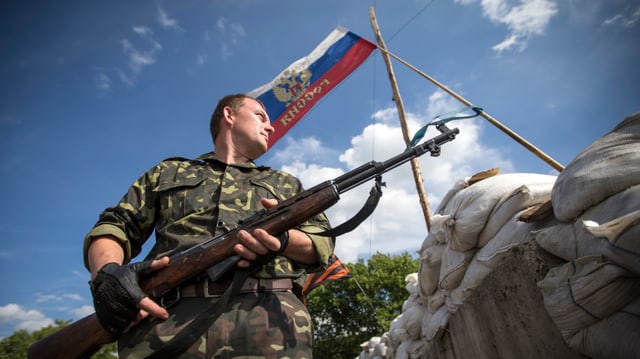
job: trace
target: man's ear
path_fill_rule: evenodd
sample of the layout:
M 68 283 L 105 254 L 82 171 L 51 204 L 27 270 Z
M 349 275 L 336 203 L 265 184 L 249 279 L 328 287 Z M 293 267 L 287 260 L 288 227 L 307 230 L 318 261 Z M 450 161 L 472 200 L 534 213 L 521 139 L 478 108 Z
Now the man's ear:
M 228 106 L 225 106 L 223 110 L 223 120 L 230 125 L 234 124 L 233 123 L 233 118 L 234 112 L 232 108 Z

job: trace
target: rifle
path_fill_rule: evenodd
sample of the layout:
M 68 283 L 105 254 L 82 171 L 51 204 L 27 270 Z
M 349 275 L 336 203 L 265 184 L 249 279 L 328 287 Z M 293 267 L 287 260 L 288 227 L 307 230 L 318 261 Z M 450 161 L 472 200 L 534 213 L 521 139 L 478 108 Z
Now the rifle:
M 338 202 L 341 194 L 374 178 L 378 181 L 382 174 L 428 152 L 434 157 L 440 155 L 440 146 L 454 139 L 459 132 L 458 128 L 450 129 L 443 123 L 436 125 L 441 134 L 418 145 L 408 148 L 402 153 L 383 162 L 372 161 L 365 164 L 331 180 L 326 181 L 295 195 L 271 208 L 262 210 L 249 218 L 244 220 L 226 233 L 216 236 L 171 257 L 169 266 L 154 272 L 152 276 L 142 280 L 139 284 L 144 293 L 154 300 L 160 299 L 165 295 L 185 282 L 205 272 L 212 278 L 216 278 L 235 265 L 240 258 L 233 252 L 233 246 L 238 243 L 237 234 L 239 230 L 251 231 L 260 227 L 275 236 L 301 224 L 308 219 L 321 213 Z M 31 345 L 28 351 L 28 359 L 51 358 L 88 358 L 102 346 L 117 340 L 101 326 L 95 313 L 69 325 Z

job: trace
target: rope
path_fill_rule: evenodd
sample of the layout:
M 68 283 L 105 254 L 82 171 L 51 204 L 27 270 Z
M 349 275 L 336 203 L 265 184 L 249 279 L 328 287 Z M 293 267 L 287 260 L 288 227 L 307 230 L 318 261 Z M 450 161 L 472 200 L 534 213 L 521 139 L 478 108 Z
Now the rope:
M 403 25 L 389 38 L 387 42 L 391 42 L 395 36 L 399 34 L 402 31 L 412 22 L 428 7 L 436 0 L 432 0 L 429 2 L 412 17 Z

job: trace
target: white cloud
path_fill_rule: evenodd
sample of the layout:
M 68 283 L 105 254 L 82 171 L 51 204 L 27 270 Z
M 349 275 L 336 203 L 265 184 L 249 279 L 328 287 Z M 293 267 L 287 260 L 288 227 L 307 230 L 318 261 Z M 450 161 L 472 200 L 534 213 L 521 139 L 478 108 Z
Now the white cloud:
M 280 140 L 286 142 L 287 146 L 283 149 L 277 151 L 274 155 L 274 159 L 281 163 L 296 161 L 311 161 L 320 163 L 325 162 L 329 158 L 335 158 L 338 154 L 338 152 L 332 149 L 325 147 L 319 140 L 314 137 L 309 137 L 298 140 L 294 140 L 289 137 L 285 137 Z
M 413 253 L 420 247 L 427 231 L 410 165 L 405 164 L 383 175 L 383 181 L 387 183 L 378 207 L 372 216 L 355 230 L 338 238 L 336 252 L 343 261 L 350 262 L 377 252 L 388 253 L 397 253 L 405 250 Z M 476 119 L 451 122 L 449 128 L 457 127 L 461 132 L 454 141 L 443 145 L 440 157 L 432 157 L 426 154 L 419 158 L 420 169 L 432 212 L 436 209 L 441 199 L 457 180 L 494 167 L 500 167 L 503 172 L 513 171 L 513 166 L 499 151 L 482 144 L 483 121 Z M 384 161 L 402 152 L 405 148 L 399 124 L 392 122 L 397 117 L 395 107 L 377 111 L 374 117 L 382 122 L 366 126 L 359 135 L 352 138 L 350 147 L 337 156 L 340 163 L 348 170 L 372 160 Z M 297 176 L 307 188 L 345 173 L 345 169 L 323 165 L 307 160 L 307 155 L 319 150 L 322 155 L 332 152 L 316 140 L 305 139 L 297 141 L 289 139 L 281 155 L 286 159 L 286 154 L 296 153 L 289 164 L 281 168 Z M 354 215 L 364 204 L 371 186 L 365 184 L 343 194 L 340 201 L 328 210 L 327 214 L 335 227 Z M 408 126 L 411 134 L 433 119 L 434 115 L 458 109 L 460 105 L 442 92 L 438 91 L 431 95 L 423 114 L 408 114 Z M 439 134 L 437 130 L 429 128 L 424 140 Z
M 158 13 L 157 20 L 160 25 L 164 28 L 173 30 L 181 32 L 185 30 L 179 25 L 177 20 L 169 16 L 164 9 L 160 8 L 158 8 Z
M 137 45 L 129 39 L 125 39 L 121 40 L 122 50 L 126 57 L 131 73 L 129 74 L 122 71 L 118 71 L 120 79 L 128 86 L 133 86 L 136 82 L 137 77 L 143 68 L 154 64 L 157 59 L 157 54 L 162 48 L 161 44 L 155 40 L 153 31 L 149 28 L 145 26 L 134 26 L 132 29 L 135 34 L 142 39 L 145 44 L 144 46 Z
M 28 331 L 33 331 L 52 324 L 55 323 L 53 319 L 47 317 L 41 312 L 34 310 L 28 310 L 17 304 L 9 304 L 0 307 L 0 324 L 5 325 L 12 325 L 16 331 L 24 329 Z
M 70 310 L 70 312 L 77 318 L 83 318 L 95 312 L 93 305 L 86 305 Z
M 204 65 L 206 62 L 208 56 L 205 54 L 200 54 L 196 56 L 196 61 L 195 61 L 197 65 Z
M 216 26 L 222 37 L 221 51 L 223 60 L 229 59 L 234 53 L 234 49 L 246 35 L 245 29 L 241 24 L 235 23 L 230 22 L 227 18 L 221 17 L 216 21 Z
M 78 294 L 74 293 L 67 293 L 59 295 L 47 294 L 47 295 L 36 293 L 36 303 L 53 302 L 61 302 L 65 301 L 65 302 L 69 300 L 80 301 L 84 300 L 84 298 Z
M 628 28 L 633 27 L 640 19 L 640 4 L 636 4 L 633 6 L 629 5 L 624 8 L 621 12 L 607 19 L 603 23 L 603 25 L 608 26 L 620 26 Z
M 555 0 L 520 0 L 515 4 L 509 0 L 479 0 L 483 9 L 483 14 L 491 21 L 495 23 L 506 25 L 509 31 L 505 39 L 500 43 L 493 46 L 493 50 L 499 53 L 510 50 L 516 50 L 521 51 L 525 49 L 530 38 L 535 35 L 543 35 L 552 17 L 558 13 L 558 7 Z M 478 1 L 478 0 L 453 0 L 463 5 L 469 5 Z
M 101 92 L 108 92 L 111 88 L 112 81 L 108 75 L 102 72 L 95 74 L 94 77 L 94 83 L 96 88 Z

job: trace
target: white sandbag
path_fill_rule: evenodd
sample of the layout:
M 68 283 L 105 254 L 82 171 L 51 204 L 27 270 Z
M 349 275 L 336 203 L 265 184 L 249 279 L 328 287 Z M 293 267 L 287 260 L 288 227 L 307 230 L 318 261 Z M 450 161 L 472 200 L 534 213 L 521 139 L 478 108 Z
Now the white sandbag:
M 419 359 L 423 357 L 422 355 L 425 344 L 422 340 L 411 340 L 403 342 L 399 347 L 398 346 L 394 359 Z
M 418 273 L 410 273 L 412 274 L 408 274 L 405 278 L 405 282 L 406 284 L 405 289 L 412 295 L 417 295 L 419 290 L 418 287 Z
M 409 359 L 421 359 L 425 357 L 425 351 L 427 347 L 427 344 L 422 340 L 414 340 L 411 344 L 408 351 L 409 357 Z
M 406 311 L 409 307 L 416 305 L 422 305 L 422 303 L 418 295 L 411 294 L 403 303 L 402 310 L 402 312 Z
M 440 309 L 445 303 L 445 297 L 447 293 L 448 292 L 444 291 L 439 290 L 435 292 L 432 295 L 427 298 L 427 309 L 429 313 L 433 313 Z
M 409 340 L 415 340 L 420 338 L 422 325 L 424 318 L 428 313 L 426 307 L 419 305 L 409 307 L 403 314 L 405 327 Z
M 565 341 L 569 341 L 575 333 L 620 310 L 640 294 L 640 278 L 633 275 L 625 269 L 606 261 L 600 256 L 587 256 L 551 269 L 542 281 L 537 282 L 543 296 L 545 308 L 560 331 Z
M 427 248 L 421 255 L 421 260 L 419 264 L 419 285 L 421 302 L 425 304 L 428 297 L 433 294 L 437 288 L 440 275 L 440 270 L 442 259 L 442 254 L 446 246 L 443 243 L 442 245 L 438 245 Z
M 605 258 L 625 268 L 640 276 L 640 209 L 601 225 L 592 221 L 583 221 L 584 229 L 594 237 L 594 241 L 601 241 L 605 244 L 602 248 L 601 253 Z
M 466 271 L 467 266 L 477 249 L 472 249 L 465 252 L 460 252 L 453 250 L 448 246 L 446 246 L 442 254 L 442 261 L 440 271 L 440 276 L 438 284 L 438 289 L 449 291 L 458 286 Z
M 548 176 L 549 183 L 526 184 L 519 187 L 510 194 L 502 199 L 496 205 L 494 209 L 490 214 L 483 230 L 479 233 L 477 246 L 482 247 L 498 233 L 507 221 L 511 220 L 514 214 L 519 212 L 527 208 L 550 200 L 551 191 L 555 180 L 554 176 Z
M 428 248 L 438 244 L 444 244 L 444 242 L 438 243 L 437 238 L 436 240 L 435 236 L 430 233 L 425 237 L 423 241 L 419 250 L 417 250 L 417 254 L 422 257 L 422 253 Z M 433 216 L 432 219 L 433 221 Z
M 371 357 L 371 359 L 383 359 L 387 357 L 387 347 L 385 343 L 381 340 L 380 342 L 374 345 Z
M 431 228 L 428 235 L 423 244 L 422 249 L 424 249 L 430 246 L 437 244 L 445 244 L 447 236 L 446 230 L 456 222 L 453 220 L 451 215 L 444 215 L 435 213 L 432 217 L 431 221 L 432 223 Z
M 631 303 L 618 312 L 586 328 L 579 331 L 569 340 L 568 345 L 573 349 L 591 358 L 623 359 L 636 358 L 640 358 L 640 296 Z
M 435 312 L 428 314 L 424 318 L 422 329 L 422 336 L 427 342 L 431 342 L 439 340 L 447 326 L 449 321 L 450 313 L 448 309 L 444 306 L 443 306 Z
M 406 285 L 405 288 L 410 294 L 408 298 L 404 301 L 402 309 L 403 312 L 407 310 L 409 307 L 421 304 L 419 300 L 419 286 L 418 273 L 411 273 L 405 277 L 405 281 Z
M 448 191 L 440 202 L 440 203 L 437 209 L 436 208 L 436 213 L 439 213 L 459 191 L 469 186 L 469 185 L 468 181 L 469 177 L 464 178 L 464 179 L 456 181 L 451 189 L 448 190 Z
M 409 352 L 412 342 L 410 341 L 403 341 L 397 348 L 395 352 L 395 359 L 409 359 Z
M 500 201 L 522 185 L 532 185 L 545 184 L 555 181 L 555 176 L 527 173 L 514 173 L 490 177 L 474 184 L 457 192 L 449 202 L 438 214 L 444 217 L 445 220 L 433 221 L 431 231 L 443 235 L 447 245 L 456 251 L 464 252 L 476 247 L 478 243 L 478 236 L 485 226 L 491 213 Z
M 533 232 L 536 242 L 545 250 L 568 261 L 585 256 L 594 255 L 603 255 L 608 260 L 613 261 L 619 265 L 638 273 L 638 230 L 638 225 L 632 225 L 624 232 L 619 235 L 623 238 L 615 239 L 616 244 L 612 245 L 609 240 L 597 237 L 586 228 L 584 223 L 606 223 L 617 220 L 640 209 L 640 185 L 636 185 L 610 197 L 586 211 L 573 222 L 562 222 Z
M 402 314 L 398 315 L 391 323 L 389 329 L 387 333 L 390 346 L 397 349 L 401 342 L 408 340 L 409 337 L 406 328 L 406 317 Z
M 439 206 L 436 210 L 436 213 L 440 213 L 440 210 L 444 209 L 448 203 L 455 195 L 458 192 L 462 189 L 481 181 L 487 178 L 495 176 L 499 174 L 499 168 L 491 168 L 491 169 L 484 171 L 476 173 L 473 175 L 462 179 L 455 182 L 453 187 L 448 191 L 440 202 Z
M 516 220 L 523 211 L 513 214 L 511 218 L 488 243 L 477 251 L 470 262 L 462 279 L 459 285 L 450 292 L 445 301 L 446 305 L 451 309 L 460 305 L 473 293 L 474 289 L 478 287 L 487 275 L 491 273 L 498 265 L 501 260 L 510 253 L 513 248 L 532 239 L 531 230 L 538 225 L 534 223 L 527 223 Z
M 572 160 L 559 175 L 552 191 L 552 203 L 555 217 L 562 221 L 569 221 L 577 217 L 586 210 L 604 199 L 629 187 L 640 184 L 640 134 L 640 112 L 626 118 L 610 132 L 597 140 L 585 149 Z
M 360 344 L 361 351 L 358 357 L 358 359 L 373 359 L 375 354 L 374 350 L 378 346 L 379 346 L 381 341 L 381 337 L 373 337 L 367 341 Z

